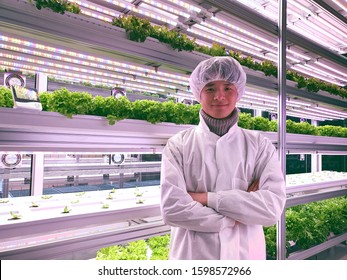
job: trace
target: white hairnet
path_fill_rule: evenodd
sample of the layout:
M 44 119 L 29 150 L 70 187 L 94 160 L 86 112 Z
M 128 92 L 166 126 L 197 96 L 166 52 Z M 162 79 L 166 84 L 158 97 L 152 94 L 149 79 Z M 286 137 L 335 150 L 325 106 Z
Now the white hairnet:
M 195 98 L 200 102 L 200 94 L 205 85 L 211 82 L 220 80 L 227 81 L 235 85 L 237 89 L 239 101 L 245 91 L 246 79 L 246 75 L 242 67 L 238 61 L 231 57 L 226 56 L 224 57 L 213 57 L 206 60 L 200 62 L 194 70 L 191 75 L 189 80 L 190 88 Z

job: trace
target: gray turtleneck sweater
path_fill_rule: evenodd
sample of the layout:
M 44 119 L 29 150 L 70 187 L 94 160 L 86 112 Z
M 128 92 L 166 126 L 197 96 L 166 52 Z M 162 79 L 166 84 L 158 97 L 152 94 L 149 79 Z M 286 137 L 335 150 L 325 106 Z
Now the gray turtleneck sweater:
M 238 119 L 239 111 L 236 107 L 231 114 L 226 117 L 221 119 L 217 119 L 210 116 L 201 109 L 200 111 L 201 115 L 209 128 L 211 132 L 215 133 L 216 135 L 221 136 L 225 135 L 233 125 L 237 123 Z

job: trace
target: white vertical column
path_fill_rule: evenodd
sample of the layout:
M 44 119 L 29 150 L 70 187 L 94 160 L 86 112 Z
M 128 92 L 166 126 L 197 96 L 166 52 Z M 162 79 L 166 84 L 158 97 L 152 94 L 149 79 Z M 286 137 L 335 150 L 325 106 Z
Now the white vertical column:
M 48 90 L 48 83 L 47 74 L 43 73 L 36 73 L 35 78 L 35 87 L 38 92 L 38 93 L 45 92 Z
M 43 187 L 44 167 L 44 154 L 42 153 L 35 153 L 33 154 L 32 163 L 32 171 L 31 178 L 32 176 L 31 189 L 31 195 L 42 195 L 43 193 Z
M 318 172 L 322 171 L 322 155 L 317 153 L 312 153 L 311 156 L 311 172 Z M 318 125 L 318 121 L 314 120 L 312 120 L 311 123 L 313 126 L 317 126 Z
M 254 109 L 254 114 L 255 118 L 257 116 L 262 116 L 262 110 L 258 109 Z

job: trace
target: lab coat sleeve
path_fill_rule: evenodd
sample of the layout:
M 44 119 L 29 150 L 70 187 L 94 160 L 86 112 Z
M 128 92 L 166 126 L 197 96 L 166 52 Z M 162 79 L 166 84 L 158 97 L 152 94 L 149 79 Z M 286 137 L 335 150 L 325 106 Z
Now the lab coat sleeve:
M 161 211 L 164 222 L 169 225 L 184 228 L 190 230 L 202 232 L 219 232 L 222 228 L 233 226 L 235 221 L 215 211 L 213 208 L 207 207 L 193 200 L 189 194 L 188 194 L 184 178 L 182 160 L 179 149 L 176 144 L 170 142 L 170 139 L 162 153 L 161 178 Z
M 218 193 L 208 193 L 208 206 L 213 208 L 218 212 L 239 222 L 245 224 L 256 224 L 265 226 L 269 226 L 277 222 L 284 208 L 286 198 L 285 189 L 285 183 L 275 149 L 271 142 L 264 137 L 260 137 L 259 151 L 256 158 L 254 179 L 259 178 L 259 190 L 254 192 L 249 193 L 244 190 L 238 189 L 216 192 Z

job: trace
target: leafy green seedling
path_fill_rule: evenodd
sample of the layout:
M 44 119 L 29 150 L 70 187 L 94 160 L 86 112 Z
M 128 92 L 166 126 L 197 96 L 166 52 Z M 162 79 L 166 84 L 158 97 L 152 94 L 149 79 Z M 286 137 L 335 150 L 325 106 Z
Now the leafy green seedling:
M 81 193 L 76 193 L 76 196 L 82 196 L 86 193 L 84 192 L 79 192 Z
M 62 213 L 68 213 L 73 209 L 68 208 L 68 206 L 65 206 Z
M 103 204 L 102 207 L 104 209 L 108 209 L 109 207 L 109 205 L 107 204 Z
M 145 200 L 146 199 L 142 199 L 141 198 L 137 199 L 136 203 L 139 204 L 143 204 Z
M 115 189 L 114 188 L 109 192 L 111 193 L 115 193 Z
M 70 202 L 72 203 L 70 204 L 75 204 L 79 203 L 79 200 L 75 200 Z
M 143 191 L 142 191 L 137 187 L 136 186 L 134 193 L 136 197 L 141 197 L 143 195 Z
M 44 195 L 40 197 L 43 199 L 49 199 L 53 197 L 52 195 Z
M 107 199 L 111 200 L 114 199 L 114 198 L 110 192 L 107 198 Z
M 37 202 L 32 202 L 31 206 L 29 207 L 39 207 L 39 204 L 35 203 Z
M 23 217 L 21 215 L 17 214 L 15 214 L 15 213 L 11 211 L 10 213 L 12 217 L 10 220 L 22 219 L 21 218 Z
M 10 201 L 8 200 L 0 200 L 0 203 L 8 203 Z

